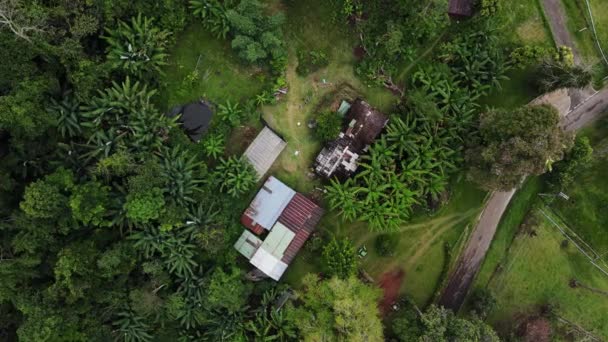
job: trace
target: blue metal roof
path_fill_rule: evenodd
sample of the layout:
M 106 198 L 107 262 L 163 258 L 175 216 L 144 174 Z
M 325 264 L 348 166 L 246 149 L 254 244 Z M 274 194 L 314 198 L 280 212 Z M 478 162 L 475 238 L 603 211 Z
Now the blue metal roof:
M 255 224 L 257 224 L 269 231 L 274 225 L 283 211 L 287 206 L 296 193 L 295 191 L 271 175 L 267 180 L 254 199 L 247 210 L 245 211 L 245 215 L 253 220 Z

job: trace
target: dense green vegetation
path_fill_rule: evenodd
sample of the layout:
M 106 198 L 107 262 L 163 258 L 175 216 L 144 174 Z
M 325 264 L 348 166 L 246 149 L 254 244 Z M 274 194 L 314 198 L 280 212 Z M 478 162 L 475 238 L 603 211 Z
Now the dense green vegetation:
M 606 166 L 606 157 L 602 151 L 606 143 L 605 136 L 606 128 L 604 119 L 593 127 L 584 131 L 564 160 L 556 163 L 552 173 L 527 181 L 516 196 L 502 220 L 493 243 L 475 283 L 477 289 L 486 289 L 496 297 L 497 305 L 488 318 L 503 336 L 521 333 L 521 326 L 527 322 L 538 319 L 546 320 L 553 331 L 553 339 L 564 340 L 588 338 L 587 332 L 604 339 L 607 335 L 606 324 L 602 317 L 608 303 L 605 296 L 590 289 L 606 289 L 608 285 L 606 278 L 558 229 L 554 222 L 544 216 L 543 212 L 563 228 L 571 229 L 571 237 L 577 235 L 577 243 L 587 242 L 591 249 L 584 247 L 587 253 L 601 253 L 608 245 L 603 227 L 605 227 L 604 213 L 606 187 L 604 173 Z M 599 255 L 594 261 L 605 267 L 605 256 Z M 555 196 L 560 191 L 569 196 L 569 200 Z M 469 298 L 469 308 L 473 307 L 474 298 Z M 591 157 L 589 143 L 596 150 Z
M 0 340 L 41 341 L 150 341 L 383 340 L 385 336 L 407 341 L 497 340 L 495 331 L 478 318 L 466 319 L 430 304 L 480 210 L 485 193 L 465 180 L 466 152 L 482 144 L 504 149 L 501 140 L 492 145 L 490 133 L 503 129 L 511 122 L 487 119 L 501 110 L 486 111 L 482 104 L 501 104 L 491 99 L 507 84 L 505 97 L 515 96 L 510 111 L 520 119 L 536 118 L 533 136 L 559 137 L 553 121 L 528 108 L 517 109 L 530 95 L 505 82 L 513 70 L 532 70 L 552 52 L 529 4 L 514 5 L 484 0 L 473 18 L 464 22 L 448 21 L 446 0 L 352 1 L 237 0 L 57 2 L 0 0 L 0 55 L 5 62 L 0 71 Z M 243 229 L 238 218 L 255 192 L 257 175 L 241 154 L 260 126 L 262 117 L 289 142 L 272 171 L 296 190 L 307 193 L 329 210 L 320 226 L 281 282 L 248 280 L 249 265 L 231 247 Z M 362 159 L 359 173 L 347 181 L 310 179 L 309 168 L 322 143 L 336 136 L 340 127 L 334 104 L 362 97 L 390 116 L 390 124 Z M 171 108 L 202 99 L 208 101 L 215 115 L 201 142 L 193 142 L 180 127 L 179 119 L 165 115 Z M 393 316 L 376 305 L 387 296 L 372 282 L 395 270 L 407 273 L 407 281 L 393 284 L 396 299 L 405 306 Z M 540 156 L 559 160 L 564 149 L 551 144 L 537 149 L 530 168 L 540 173 Z M 575 150 L 556 168 L 571 178 L 573 165 L 583 163 Z M 505 179 L 518 178 L 526 168 L 506 169 Z M 517 37 L 503 25 L 517 25 Z M 406 293 L 413 301 L 401 301 Z

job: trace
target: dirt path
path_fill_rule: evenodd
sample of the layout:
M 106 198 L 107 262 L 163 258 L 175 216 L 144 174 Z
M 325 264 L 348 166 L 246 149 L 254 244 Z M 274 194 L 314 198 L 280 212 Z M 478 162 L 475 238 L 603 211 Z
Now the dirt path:
M 542 0 L 541 2 L 553 36 L 556 46 L 566 46 L 571 47 L 574 57 L 574 61 L 576 64 L 580 64 L 581 58 L 576 48 L 573 40 L 571 36 L 566 23 L 567 19 L 561 0 Z

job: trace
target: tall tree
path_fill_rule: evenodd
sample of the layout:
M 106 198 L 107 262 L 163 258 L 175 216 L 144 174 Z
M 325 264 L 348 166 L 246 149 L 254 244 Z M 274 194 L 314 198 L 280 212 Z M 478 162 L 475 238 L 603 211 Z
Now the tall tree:
M 288 316 L 300 333 L 301 338 L 305 341 L 334 341 L 338 340 L 351 341 L 383 341 L 383 332 L 377 304 L 380 297 L 380 291 L 362 283 L 357 279 L 353 277 L 344 280 L 337 278 L 321 281 L 316 275 L 308 274 L 303 279 L 303 290 L 300 294 L 301 303 L 295 306 L 288 307 Z
M 493 109 L 483 114 L 480 119 L 479 129 L 480 139 L 475 146 L 471 147 L 467 152 L 467 160 L 470 166 L 469 178 L 489 190 L 509 190 L 517 186 L 524 176 L 530 174 L 541 174 L 550 169 L 553 162 L 558 161 L 563 157 L 564 152 L 571 143 L 571 137 L 562 131 L 559 125 L 559 114 L 554 107 L 547 105 L 527 106 L 515 110 Z

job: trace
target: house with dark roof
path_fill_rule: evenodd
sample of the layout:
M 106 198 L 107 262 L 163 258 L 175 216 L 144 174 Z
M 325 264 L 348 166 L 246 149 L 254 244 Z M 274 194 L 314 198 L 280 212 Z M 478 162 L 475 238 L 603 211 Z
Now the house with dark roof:
M 234 245 L 235 249 L 241 254 L 246 257 L 253 266 L 267 276 L 278 281 L 309 237 L 322 217 L 324 210 L 305 196 L 291 189 L 277 179 L 271 176 L 266 182 L 248 209 L 244 212 L 241 221 L 249 230 L 245 230 Z M 267 230 L 270 231 L 263 241 L 259 236 Z
M 200 100 L 195 102 L 181 106 L 174 107 L 170 112 L 166 114 L 169 117 L 179 116 L 178 122 L 179 122 L 186 133 L 194 142 L 199 142 L 202 137 L 207 131 L 210 125 L 211 120 L 213 116 L 213 112 L 211 109 L 210 104 L 203 100 Z
M 461 19 L 470 17 L 473 15 L 475 0 L 449 0 L 448 14 L 449 16 L 456 19 Z
M 383 114 L 361 99 L 357 99 L 349 106 L 345 116 L 345 122 L 348 124 L 335 140 L 328 143 L 322 150 L 316 158 L 314 168 L 316 173 L 326 178 L 330 178 L 335 175 L 346 178 L 355 172 L 358 166 L 358 160 L 361 155 L 367 151 L 369 147 L 381 133 L 389 120 L 387 116 Z

